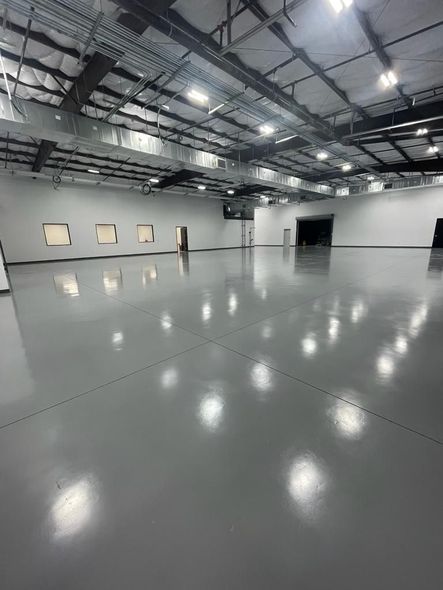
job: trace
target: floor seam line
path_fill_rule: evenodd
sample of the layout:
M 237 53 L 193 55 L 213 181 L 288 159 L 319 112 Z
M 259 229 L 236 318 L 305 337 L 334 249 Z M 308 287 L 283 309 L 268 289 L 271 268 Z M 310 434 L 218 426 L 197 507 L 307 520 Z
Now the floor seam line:
M 237 329 L 219 336 L 213 337 L 219 339 L 234 334 L 242 330 L 282 314 L 297 308 L 298 307 L 305 304 L 316 300 L 346 288 L 361 281 L 392 268 L 396 264 L 393 264 L 380 271 L 371 274 L 351 282 L 345 284 L 319 295 L 317 295 L 288 308 L 277 312 L 276 313 L 245 325 Z
M 96 293 L 100 294 L 113 300 L 119 303 L 121 303 L 130 307 L 162 322 L 165 321 L 170 325 L 206 340 L 210 343 L 211 339 L 190 330 L 172 322 L 164 320 L 164 319 L 157 315 L 144 309 L 127 302 L 116 297 L 108 294 L 100 290 L 90 286 L 78 280 L 78 284 Z
M 9 427 L 50 410 L 75 400 L 86 396 L 98 390 L 130 377 L 136 374 L 178 357 L 181 355 L 211 343 L 211 341 L 203 342 L 190 348 L 140 368 L 130 372 L 128 374 L 120 376 L 108 382 L 99 385 L 93 388 L 75 395 L 64 400 L 62 400 L 51 405 L 36 411 L 0 426 L 0 430 Z
M 436 439 L 429 435 L 417 431 L 412 428 L 402 424 L 357 404 L 330 392 L 316 385 L 310 383 L 302 379 L 289 374 L 280 369 L 279 369 L 233 349 L 214 340 L 213 343 L 229 351 L 266 367 L 284 376 L 316 390 L 319 392 L 353 406 L 369 414 L 385 421 L 389 423 L 428 440 L 441 446 L 443 445 L 443 441 Z
M 219 336 L 217 335 L 212 339 L 192 331 L 177 324 L 168 322 L 171 325 L 182 330 L 189 332 L 189 333 L 204 339 L 208 342 L 214 342 L 214 339 L 220 339 L 267 320 L 289 311 L 307 303 L 311 302 L 331 294 L 382 272 L 384 272 L 397 264 L 393 263 L 384 269 L 377 271 L 359 279 L 344 284 L 331 290 L 298 303 L 295 305 L 277 312 L 276 313 L 245 325 L 237 329 Z M 160 316 L 120 299 L 116 297 L 84 283 L 85 282 L 78 281 L 79 284 L 92 291 L 118 302 L 126 305 L 160 321 L 164 321 Z M 398 264 L 400 264 L 407 261 L 400 261 Z

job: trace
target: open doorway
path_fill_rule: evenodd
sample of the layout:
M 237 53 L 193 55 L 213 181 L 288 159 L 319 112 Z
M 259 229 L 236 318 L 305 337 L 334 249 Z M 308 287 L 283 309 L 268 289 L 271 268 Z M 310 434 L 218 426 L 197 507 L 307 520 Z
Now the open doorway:
M 289 248 L 290 246 L 290 236 L 291 232 L 290 228 L 285 228 L 283 231 L 283 245 L 285 248 Z
M 332 243 L 333 221 L 333 216 L 324 217 L 297 218 L 297 246 L 322 246 L 329 247 Z
M 436 224 L 435 228 L 433 241 L 432 248 L 443 248 L 443 218 L 439 218 L 436 220 Z
M 187 252 L 188 250 L 188 238 L 187 227 L 185 226 L 177 226 L 176 229 L 176 239 L 177 251 L 180 252 Z

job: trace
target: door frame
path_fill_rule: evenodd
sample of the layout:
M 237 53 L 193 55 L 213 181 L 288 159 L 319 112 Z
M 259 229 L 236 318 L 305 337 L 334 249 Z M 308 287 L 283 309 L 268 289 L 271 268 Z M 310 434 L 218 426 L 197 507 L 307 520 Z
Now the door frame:
M 178 253 L 183 252 L 188 252 L 189 250 L 189 244 L 188 227 L 183 225 L 177 225 L 175 229 L 176 233 L 175 235 L 176 237 L 176 248 Z M 177 238 L 177 231 L 178 229 L 182 230 L 183 229 L 187 230 L 186 231 L 186 246 L 187 246 L 186 250 L 183 249 L 179 247 L 179 244 Z
M 433 239 L 431 247 L 432 249 L 437 248 L 443 248 L 443 246 L 434 245 L 434 243 L 438 235 L 437 230 L 438 226 L 441 225 L 442 227 L 442 232 L 443 230 L 443 218 L 436 218 L 436 221 L 433 235 Z M 443 243 L 443 236 L 439 238 L 441 239 L 443 245 Z
M 291 245 L 291 228 L 283 228 L 283 247 L 290 247 Z M 289 237 L 288 244 L 285 243 L 286 232 L 289 232 Z

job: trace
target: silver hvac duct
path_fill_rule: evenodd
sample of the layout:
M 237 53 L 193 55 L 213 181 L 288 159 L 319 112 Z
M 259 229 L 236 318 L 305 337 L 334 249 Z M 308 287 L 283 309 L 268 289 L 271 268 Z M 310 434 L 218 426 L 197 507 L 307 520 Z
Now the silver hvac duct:
M 200 172 L 217 179 L 230 179 L 235 178 L 244 183 L 265 185 L 286 192 L 303 192 L 320 194 L 325 197 L 334 197 L 334 189 L 325 185 L 318 184 L 261 167 L 220 157 L 210 153 L 174 143 L 161 140 L 147 134 L 115 126 L 79 115 L 15 98 L 16 109 L 6 96 L 0 96 L 0 128 L 6 131 L 61 143 L 67 143 L 87 147 L 101 153 L 133 158 L 148 163 L 159 163 L 165 165 L 178 164 L 183 168 Z
M 354 196 L 384 192 L 393 190 L 397 191 L 415 188 L 423 188 L 443 184 L 443 175 L 434 175 L 430 176 L 413 176 L 406 178 L 402 178 L 390 180 L 382 180 L 343 187 L 335 189 L 335 196 L 344 198 Z

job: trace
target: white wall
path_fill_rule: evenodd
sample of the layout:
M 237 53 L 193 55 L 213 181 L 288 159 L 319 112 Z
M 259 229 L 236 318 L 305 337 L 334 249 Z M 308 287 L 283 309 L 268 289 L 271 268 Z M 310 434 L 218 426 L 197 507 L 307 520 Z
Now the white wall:
M 283 245 L 283 228 L 291 228 L 291 246 L 296 243 L 295 229 L 297 217 L 334 214 L 333 238 L 332 244 L 336 246 L 385 246 L 428 247 L 432 245 L 436 219 L 443 218 L 443 186 L 387 192 L 382 194 L 321 201 L 303 204 L 299 206 L 292 205 L 256 210 L 256 245 Z
M 5 257 L 8 262 L 18 262 L 54 259 L 176 251 L 175 230 L 176 225 L 188 226 L 189 250 L 241 246 L 241 222 L 236 220 L 224 220 L 221 200 L 161 194 L 155 197 L 145 197 L 138 191 L 111 187 L 99 188 L 78 184 L 65 185 L 54 191 L 51 183 L 45 180 L 14 177 L 0 177 L 0 238 L 3 244 Z M 46 246 L 42 223 L 68 223 L 71 236 L 72 246 Z M 95 223 L 114 223 L 117 227 L 118 244 L 101 245 L 97 243 Z M 136 224 L 153 224 L 155 243 L 137 243 Z

